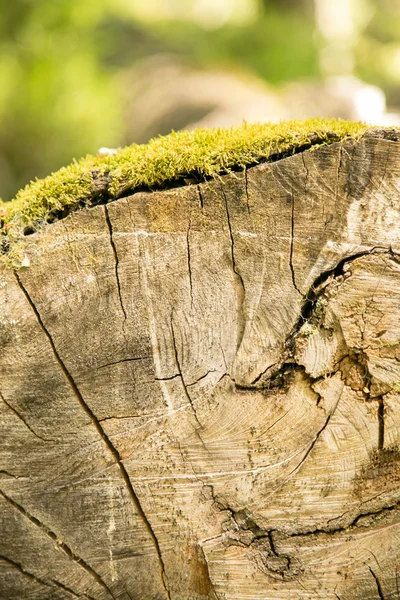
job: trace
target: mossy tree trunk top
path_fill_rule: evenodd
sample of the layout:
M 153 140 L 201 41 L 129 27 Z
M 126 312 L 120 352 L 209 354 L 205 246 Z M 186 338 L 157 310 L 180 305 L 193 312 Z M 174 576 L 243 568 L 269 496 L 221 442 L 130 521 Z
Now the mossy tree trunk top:
M 3 207 L 3 263 L 0 284 L 0 597 L 9 600 L 277 600 L 317 599 L 366 600 L 398 598 L 400 583 L 400 227 L 400 132 L 339 124 L 342 134 L 333 137 L 334 123 L 329 121 L 324 136 L 307 128 L 296 144 L 282 148 L 271 142 L 261 164 L 246 146 L 246 158 L 215 160 L 217 145 L 202 152 L 203 168 L 191 169 L 186 164 L 164 181 L 141 183 L 118 157 L 113 168 L 71 167 L 66 181 L 58 176 L 25 189 L 11 207 Z M 176 186 L 156 191 L 142 189 L 174 181 Z

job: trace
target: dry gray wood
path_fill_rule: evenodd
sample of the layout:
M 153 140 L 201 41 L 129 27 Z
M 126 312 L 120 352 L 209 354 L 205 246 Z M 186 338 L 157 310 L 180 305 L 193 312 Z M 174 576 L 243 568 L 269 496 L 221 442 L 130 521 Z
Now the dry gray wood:
M 346 141 L 227 176 L 221 180 L 152 193 L 137 193 L 104 206 L 81 210 L 25 239 L 23 245 L 31 266 L 14 271 L 4 268 L 1 275 L 0 380 L 0 597 L 6 600 L 211 600 L 400 599 L 400 143 L 393 131 L 370 131 L 358 142 Z

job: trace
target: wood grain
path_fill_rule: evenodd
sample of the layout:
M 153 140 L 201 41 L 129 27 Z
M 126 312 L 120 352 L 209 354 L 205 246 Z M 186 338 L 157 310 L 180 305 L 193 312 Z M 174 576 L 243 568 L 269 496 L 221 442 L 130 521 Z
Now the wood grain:
M 7 600 L 290 600 L 321 599 L 360 600 L 400 598 L 400 141 L 392 130 L 373 130 L 358 141 L 338 143 L 196 185 L 155 192 L 139 192 L 106 205 L 78 211 L 20 242 L 31 266 L 14 271 L 3 267 L 0 288 L 0 532 L 0 598 Z

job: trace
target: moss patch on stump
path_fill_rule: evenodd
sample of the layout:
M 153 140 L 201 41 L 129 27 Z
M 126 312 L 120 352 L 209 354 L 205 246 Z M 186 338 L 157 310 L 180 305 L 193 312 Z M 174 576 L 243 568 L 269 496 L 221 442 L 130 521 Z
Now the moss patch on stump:
M 109 156 L 88 156 L 65 167 L 43 179 L 34 181 L 21 190 L 10 203 L 0 202 L 0 232 L 10 241 L 36 229 L 42 224 L 61 218 L 70 212 L 84 206 L 110 201 L 139 189 L 160 189 L 168 185 L 184 184 L 189 180 L 200 181 L 253 165 L 263 161 L 286 156 L 308 148 L 343 140 L 350 137 L 359 137 L 368 129 L 368 125 L 336 119 L 309 119 L 304 121 L 289 121 L 278 124 L 248 124 L 226 129 L 202 129 L 174 132 L 166 136 L 155 138 L 145 145 L 131 145 Z

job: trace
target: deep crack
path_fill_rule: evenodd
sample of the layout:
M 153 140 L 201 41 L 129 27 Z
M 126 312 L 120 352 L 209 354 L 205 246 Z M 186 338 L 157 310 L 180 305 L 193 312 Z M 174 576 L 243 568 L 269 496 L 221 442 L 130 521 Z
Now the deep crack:
M 189 216 L 188 227 L 186 234 L 187 256 L 187 262 L 189 278 L 190 296 L 190 300 L 191 308 L 193 308 L 193 282 L 192 275 L 191 260 L 190 241 L 189 237 L 190 235 L 191 221 Z
M 384 415 L 385 411 L 384 400 L 382 396 L 378 398 L 378 449 L 381 450 L 384 448 L 385 438 L 385 422 Z
M 232 229 L 227 197 L 222 185 L 221 189 L 224 199 L 227 218 L 228 228 L 231 245 L 231 260 L 233 272 L 238 285 L 238 302 L 239 324 L 238 332 L 237 349 L 239 348 L 243 338 L 245 329 L 244 306 L 246 291 L 244 281 L 237 267 L 235 256 L 235 243 Z
M 379 579 L 371 567 L 369 565 L 369 570 L 374 579 L 376 584 L 379 597 L 380 600 L 385 600 L 383 593 L 382 587 L 380 583 Z
M 202 195 L 201 188 L 199 184 L 197 184 L 196 188 L 197 188 L 199 199 L 199 204 L 201 209 L 203 209 L 204 205 L 203 197 Z
M 324 271 L 318 275 L 311 285 L 306 295 L 305 295 L 303 304 L 301 308 L 299 317 L 292 329 L 291 333 L 287 336 L 285 346 L 292 348 L 294 340 L 304 323 L 308 321 L 312 315 L 318 299 L 323 292 L 325 287 L 332 280 L 345 275 L 345 266 L 350 263 L 359 258 L 373 254 L 393 254 L 386 248 L 375 247 L 365 251 L 361 251 L 357 253 L 343 258 L 332 268 Z
M 353 518 L 351 522 L 346 525 L 338 527 L 330 528 L 329 527 L 310 530 L 303 532 L 288 534 L 288 537 L 298 537 L 320 535 L 333 535 L 339 533 L 348 533 L 353 528 L 357 528 L 360 520 L 366 517 L 371 517 L 374 519 L 381 516 L 399 509 L 400 505 L 400 499 L 399 501 L 389 506 L 383 507 L 378 510 L 359 514 Z
M 295 340 L 303 325 L 311 319 L 316 309 L 318 300 L 324 292 L 325 288 L 332 280 L 345 275 L 345 269 L 346 265 L 361 257 L 373 254 L 385 254 L 390 256 L 393 260 L 397 260 L 397 256 L 392 250 L 382 247 L 375 247 L 346 257 L 340 260 L 334 267 L 319 274 L 313 282 L 304 298 L 303 303 L 301 307 L 299 316 L 287 337 L 284 344 L 286 351 L 281 362 L 281 367 L 275 369 L 267 379 L 264 379 L 265 374 L 279 364 L 269 365 L 266 370 L 258 374 L 246 388 L 249 389 L 260 387 L 265 387 L 268 382 L 275 377 L 277 372 L 281 370 L 287 362 L 293 361 L 293 355 Z
M 119 260 L 115 243 L 113 235 L 113 231 L 112 224 L 110 218 L 108 209 L 106 205 L 104 205 L 104 212 L 109 234 L 110 243 L 112 248 L 114 260 L 115 274 L 117 285 L 118 294 L 119 300 L 125 323 L 127 319 L 127 314 L 123 303 L 119 275 Z
M 72 550 L 65 542 L 63 542 L 59 536 L 37 518 L 28 512 L 25 508 L 10 497 L 0 489 L 0 494 L 6 502 L 19 512 L 33 524 L 43 531 L 53 542 L 57 548 L 59 548 L 72 560 L 84 569 L 88 574 L 92 576 L 99 585 L 114 599 L 114 595 L 98 573 L 81 557 L 74 552 Z
M 159 560 L 161 572 L 161 577 L 168 600 L 171 600 L 169 589 L 167 583 L 165 569 L 158 540 L 152 527 L 141 505 L 125 467 L 118 452 L 102 427 L 100 422 L 92 410 L 84 399 L 71 374 L 62 360 L 60 356 L 50 333 L 47 329 L 38 310 L 16 271 L 14 271 L 14 275 L 21 290 L 23 292 L 52 348 L 53 354 L 72 390 L 80 405 L 89 417 L 106 446 L 117 464 L 136 510 L 141 517 L 152 540 Z

